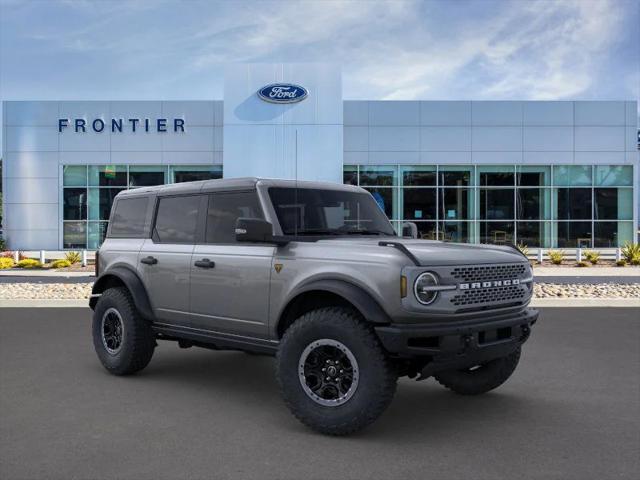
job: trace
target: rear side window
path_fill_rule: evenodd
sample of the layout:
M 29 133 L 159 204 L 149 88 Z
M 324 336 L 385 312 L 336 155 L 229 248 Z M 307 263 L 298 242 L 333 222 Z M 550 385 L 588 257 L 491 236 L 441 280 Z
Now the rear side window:
M 145 236 L 145 221 L 149 197 L 138 197 L 136 198 L 126 198 L 117 200 L 110 223 L 110 236 L 123 237 L 141 237 Z
M 222 243 L 227 244 L 236 242 L 235 233 L 235 228 L 236 222 L 239 217 L 264 219 L 257 196 L 257 192 L 253 191 L 251 192 L 237 192 L 213 194 L 209 196 L 206 230 L 206 243 Z
M 154 241 L 161 243 L 195 243 L 199 207 L 201 195 L 191 195 L 189 196 L 181 196 L 160 198 L 157 211 L 155 226 L 153 234 Z

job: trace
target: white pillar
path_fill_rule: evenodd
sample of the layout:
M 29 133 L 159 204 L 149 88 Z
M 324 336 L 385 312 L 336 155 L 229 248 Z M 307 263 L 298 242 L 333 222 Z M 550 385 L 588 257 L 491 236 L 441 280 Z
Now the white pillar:
M 44 250 L 40 250 L 39 255 L 39 260 L 41 264 L 44 264 L 45 262 L 45 252 Z
M 544 256 L 543 249 L 541 248 L 539 248 L 537 252 L 537 259 L 538 263 L 542 264 L 543 260 L 543 254 Z
M 620 261 L 622 258 L 621 248 L 617 247 L 619 248 L 616 248 L 616 261 Z
M 577 248 L 576 253 L 576 262 L 581 262 L 582 260 L 582 250 L 581 248 Z
M 86 250 L 82 250 L 82 266 L 85 267 L 87 266 L 87 252 Z
M 17 263 L 18 263 L 19 259 L 19 250 L 15 250 L 14 253 L 14 262 Z

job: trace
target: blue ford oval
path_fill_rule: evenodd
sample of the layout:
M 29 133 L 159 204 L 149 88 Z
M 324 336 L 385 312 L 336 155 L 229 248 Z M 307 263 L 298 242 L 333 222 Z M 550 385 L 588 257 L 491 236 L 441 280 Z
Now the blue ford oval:
M 265 101 L 275 103 L 295 103 L 301 101 L 308 96 L 308 91 L 303 87 L 298 85 L 286 83 L 278 83 L 265 86 L 258 91 L 258 96 Z

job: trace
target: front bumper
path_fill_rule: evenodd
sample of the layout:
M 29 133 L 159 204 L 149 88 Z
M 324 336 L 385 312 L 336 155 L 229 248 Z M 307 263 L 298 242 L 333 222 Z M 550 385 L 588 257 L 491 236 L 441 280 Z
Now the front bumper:
M 518 313 L 465 321 L 431 324 L 399 324 L 375 327 L 376 332 L 385 349 L 392 354 L 402 358 L 420 358 L 426 365 L 422 372 L 422 377 L 428 376 L 438 371 L 463 368 L 475 365 L 497 358 L 505 356 L 513 352 L 528 339 L 531 326 L 536 322 L 539 312 L 534 309 L 528 308 Z

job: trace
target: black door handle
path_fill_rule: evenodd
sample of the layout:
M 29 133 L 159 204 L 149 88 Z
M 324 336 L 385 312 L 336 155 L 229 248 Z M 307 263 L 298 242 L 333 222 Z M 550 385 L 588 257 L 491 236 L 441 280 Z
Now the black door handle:
M 196 261 L 195 260 L 194 264 L 196 267 L 203 268 L 214 268 L 215 266 L 215 262 L 213 262 L 208 259 L 204 259 Z
M 148 265 L 153 265 L 158 263 L 158 261 L 155 257 L 149 256 L 140 260 L 141 263 Z

